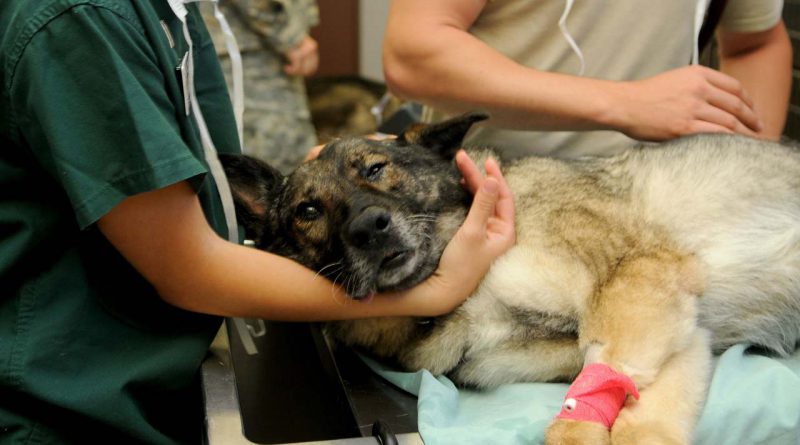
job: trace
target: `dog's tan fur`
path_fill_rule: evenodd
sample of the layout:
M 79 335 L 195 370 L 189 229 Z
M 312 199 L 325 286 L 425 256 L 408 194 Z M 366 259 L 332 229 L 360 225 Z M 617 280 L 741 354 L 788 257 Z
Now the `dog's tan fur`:
M 568 161 L 532 157 L 503 168 L 516 199 L 517 245 L 497 260 L 474 294 L 452 314 L 424 323 L 412 318 L 343 321 L 329 325 L 330 332 L 344 343 L 366 348 L 377 355 L 397 359 L 403 367 L 450 375 L 459 384 L 487 388 L 512 381 L 548 381 L 572 379 L 586 363 L 602 362 L 631 377 L 641 391 L 640 401 L 629 399 L 610 432 L 595 424 L 557 419 L 547 430 L 546 444 L 689 444 L 703 402 L 711 367 L 711 352 L 739 342 L 750 342 L 783 355 L 795 349 L 800 334 L 800 154 L 792 148 L 741 137 L 704 135 L 679 140 L 657 147 L 633 150 L 612 158 Z M 448 241 L 464 216 L 464 207 L 437 215 L 435 238 Z M 326 162 L 353 151 L 391 153 L 392 145 L 364 145 L 354 140 L 331 146 Z M 379 188 L 384 191 L 414 176 L 387 153 L 387 172 Z M 323 175 L 331 166 L 305 167 Z M 392 210 L 393 218 L 402 218 L 402 208 Z M 361 188 L 378 187 L 371 184 L 357 184 Z

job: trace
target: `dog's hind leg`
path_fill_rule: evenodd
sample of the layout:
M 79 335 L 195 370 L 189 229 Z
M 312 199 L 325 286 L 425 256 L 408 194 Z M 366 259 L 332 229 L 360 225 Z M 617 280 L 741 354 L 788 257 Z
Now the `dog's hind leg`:
M 629 378 L 643 392 L 658 380 L 665 378 L 647 398 L 637 402 L 629 399 L 628 406 L 655 404 L 654 408 L 643 406 L 640 411 L 661 410 L 666 413 L 674 407 L 662 405 L 660 394 L 704 388 L 706 384 L 698 385 L 694 382 L 687 387 L 671 387 L 685 384 L 691 377 L 678 370 L 693 368 L 689 365 L 679 366 L 680 360 L 674 363 L 675 371 L 666 374 L 662 369 L 676 357 L 696 348 L 704 351 L 706 357 L 711 356 L 707 344 L 699 343 L 697 339 L 705 337 L 697 326 L 697 296 L 701 290 L 701 278 L 694 258 L 669 249 L 661 248 L 639 252 L 620 261 L 611 277 L 588 302 L 583 311 L 579 333 L 580 344 L 585 353 L 585 365 L 601 363 L 612 370 L 590 383 L 601 388 L 607 377 L 623 381 Z M 571 416 L 563 412 L 549 428 L 546 440 L 546 444 L 585 443 L 589 442 L 563 440 L 569 436 L 574 436 L 574 430 L 587 428 L 584 424 L 593 422 L 603 428 L 610 428 L 617 413 L 604 411 L 592 420 L 579 416 Z M 686 443 L 683 438 L 689 438 L 696 419 L 693 410 L 677 410 L 683 413 L 675 416 L 663 416 L 649 443 L 659 444 Z M 701 372 L 707 359 L 691 361 Z M 584 406 L 596 407 L 595 401 L 588 401 Z M 702 389 L 694 398 L 702 399 Z M 687 356 L 702 356 L 702 351 Z M 677 443 L 672 438 L 680 438 Z

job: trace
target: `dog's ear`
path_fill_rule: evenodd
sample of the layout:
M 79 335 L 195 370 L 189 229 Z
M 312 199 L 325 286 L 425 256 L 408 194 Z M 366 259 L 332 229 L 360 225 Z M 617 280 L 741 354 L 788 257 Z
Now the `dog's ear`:
M 466 134 L 474 123 L 488 119 L 489 114 L 481 112 L 471 112 L 434 124 L 413 124 L 397 137 L 398 144 L 414 144 L 435 150 L 445 159 L 452 159 L 460 147 Z
M 280 187 L 284 180 L 284 176 L 276 169 L 258 159 L 244 155 L 218 154 L 228 180 L 234 200 L 238 222 L 244 226 L 246 238 L 252 240 L 259 246 L 264 235 L 274 232 L 276 222 L 274 216 L 275 203 Z

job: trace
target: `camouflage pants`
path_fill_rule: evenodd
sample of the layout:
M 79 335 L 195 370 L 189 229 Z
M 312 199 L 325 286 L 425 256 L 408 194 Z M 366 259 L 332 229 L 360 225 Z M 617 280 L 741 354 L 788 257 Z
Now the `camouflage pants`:
M 317 138 L 311 119 L 304 82 L 300 77 L 287 76 L 282 70 L 282 62 L 279 56 L 267 50 L 242 53 L 243 62 L 245 107 L 243 121 L 244 139 L 243 143 L 245 153 L 260 158 L 285 174 L 302 162 L 310 148 L 317 144 Z M 229 60 L 225 56 L 221 61 L 227 79 L 230 75 Z

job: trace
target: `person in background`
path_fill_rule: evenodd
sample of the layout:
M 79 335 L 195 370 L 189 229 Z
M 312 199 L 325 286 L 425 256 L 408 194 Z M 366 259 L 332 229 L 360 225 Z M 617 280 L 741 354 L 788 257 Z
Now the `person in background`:
M 514 244 L 513 201 L 496 163 L 488 163 L 486 179 L 462 152 L 456 160 L 475 199 L 466 220 L 445 251 L 435 275 L 411 290 L 379 295 L 368 303 L 349 300 L 340 287 L 286 258 L 241 245 L 226 208 L 225 177 L 220 175 L 215 152 L 239 153 L 238 131 L 223 74 L 196 3 L 161 0 L 6 0 L 0 3 L 0 240 L 0 444 L 201 444 L 203 422 L 198 370 L 225 316 L 284 320 L 324 320 L 397 315 L 434 316 L 454 309 L 472 292 L 495 258 Z
M 636 140 L 659 141 L 697 132 L 733 132 L 777 140 L 784 126 L 791 83 L 792 48 L 781 17 L 782 0 L 728 0 L 717 31 L 720 71 L 689 63 L 698 59 L 697 38 L 707 2 L 694 0 L 657 1 L 449 0 L 392 0 L 384 43 L 384 70 L 388 87 L 399 96 L 429 105 L 423 118 L 434 121 L 446 115 L 474 109 L 490 111 L 492 120 L 471 132 L 466 143 L 500 147 L 509 158 L 530 153 L 560 157 L 613 154 L 633 145 Z
M 317 144 L 317 138 L 310 114 L 304 79 L 317 71 L 319 61 L 318 44 L 309 34 L 311 28 L 319 24 L 319 12 L 315 0 L 221 0 L 218 5 L 227 19 L 237 40 L 242 58 L 245 96 L 244 109 L 244 153 L 263 159 L 286 175 L 303 160 L 309 149 Z M 201 7 L 229 85 L 232 85 L 230 60 L 223 33 L 213 14 L 210 4 Z

